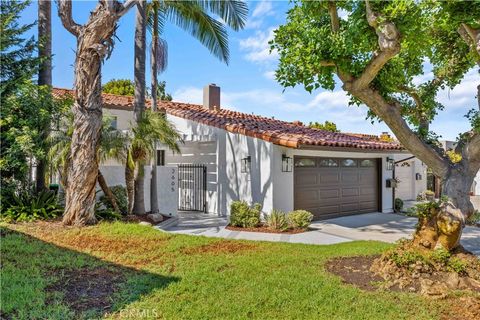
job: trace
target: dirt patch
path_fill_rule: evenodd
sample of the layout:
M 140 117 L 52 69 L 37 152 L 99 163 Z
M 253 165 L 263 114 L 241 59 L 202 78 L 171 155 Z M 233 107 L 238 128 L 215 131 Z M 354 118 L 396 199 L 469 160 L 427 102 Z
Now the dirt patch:
M 468 296 L 466 297 L 462 297 L 452 298 L 445 300 L 446 308 L 441 317 L 442 320 L 476 320 L 480 319 L 480 297 L 472 297 Z
M 189 254 L 216 254 L 235 253 L 243 251 L 247 251 L 256 249 L 257 245 L 238 242 L 230 241 L 218 241 L 212 243 L 200 246 L 182 249 L 182 253 Z
M 227 229 L 232 231 L 236 231 L 257 232 L 265 233 L 286 234 L 295 234 L 302 233 L 308 231 L 310 230 L 308 229 L 288 229 L 284 231 L 276 230 L 271 229 L 266 226 L 262 225 L 258 227 L 250 228 L 245 228 L 233 226 L 229 226 L 224 227 Z
M 341 277 L 344 283 L 353 285 L 367 291 L 373 291 L 379 288 L 378 284 L 385 280 L 379 276 L 370 271 L 370 268 L 374 260 L 380 256 L 378 255 L 374 256 L 366 256 L 344 257 L 335 258 L 326 263 L 325 268 L 330 272 Z
M 119 271 L 104 267 L 99 267 L 91 269 L 85 268 L 73 270 L 64 270 L 60 279 L 46 288 L 46 292 L 53 292 L 58 291 L 64 293 L 63 302 L 78 314 L 90 310 L 95 309 L 103 313 L 111 310 L 113 294 L 121 283 L 125 281 L 125 277 L 123 273 Z

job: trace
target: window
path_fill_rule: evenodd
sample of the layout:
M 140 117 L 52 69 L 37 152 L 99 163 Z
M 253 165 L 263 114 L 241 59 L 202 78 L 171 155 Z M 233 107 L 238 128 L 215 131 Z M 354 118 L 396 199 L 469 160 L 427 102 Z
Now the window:
M 341 161 L 341 165 L 344 167 L 356 167 L 357 165 L 357 161 L 353 159 L 344 159 Z
M 315 160 L 311 158 L 295 158 L 295 167 L 315 167 Z
M 111 120 L 110 126 L 115 129 L 117 129 L 117 116 L 113 116 L 112 115 Z
M 157 150 L 157 166 L 164 166 L 165 164 L 165 150 Z
M 338 167 L 338 163 L 337 160 L 331 159 L 322 159 L 319 161 L 319 165 L 322 167 Z
M 375 165 L 375 161 L 368 159 L 364 159 L 366 160 L 361 160 L 360 165 L 362 167 L 374 167 Z

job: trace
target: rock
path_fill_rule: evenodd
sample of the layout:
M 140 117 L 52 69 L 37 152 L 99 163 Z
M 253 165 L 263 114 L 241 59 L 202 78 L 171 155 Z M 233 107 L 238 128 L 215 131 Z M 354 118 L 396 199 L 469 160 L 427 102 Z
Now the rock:
M 447 287 L 453 290 L 457 289 L 459 287 L 460 279 L 459 275 L 456 273 L 452 272 L 451 274 L 450 272 L 446 278 L 445 285 L 446 283 Z
M 158 214 L 148 214 L 147 217 L 156 223 L 158 223 L 162 221 L 163 221 L 163 216 L 161 214 L 157 213 Z
M 449 290 L 449 289 L 446 284 L 442 283 L 437 283 L 429 279 L 421 279 L 420 282 L 421 289 L 420 290 L 420 294 L 436 299 L 441 299 L 446 297 Z
M 148 222 L 144 221 L 139 222 L 139 225 L 150 226 L 152 226 L 152 224 Z

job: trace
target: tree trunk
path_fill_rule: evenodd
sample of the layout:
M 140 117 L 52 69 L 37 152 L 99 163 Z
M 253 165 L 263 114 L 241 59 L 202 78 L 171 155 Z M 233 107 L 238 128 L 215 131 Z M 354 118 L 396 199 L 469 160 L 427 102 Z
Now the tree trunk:
M 108 186 L 106 181 L 103 175 L 99 169 L 97 179 L 100 186 L 104 194 L 107 198 L 116 212 L 121 213 L 122 213 L 118 205 L 115 197 L 111 190 Z
M 442 196 L 449 198 L 442 203 L 438 209 L 432 208 L 426 216 L 419 216 L 419 221 L 417 229 L 414 235 L 414 244 L 422 248 L 432 250 L 440 247 L 450 251 L 460 246 L 460 240 L 466 219 L 473 214 L 474 209 L 469 196 L 469 192 L 475 176 L 470 173 L 461 166 L 458 166 L 449 171 L 446 176 L 442 177 Z
M 112 48 L 113 43 L 111 39 L 116 29 L 116 23 L 119 17 L 117 13 L 110 11 L 105 3 L 99 3 L 84 26 L 72 25 L 71 20 L 71 3 L 63 2 L 61 4 L 64 11 L 59 10 L 63 24 L 77 36 L 77 45 L 75 65 L 75 100 L 72 110 L 74 118 L 70 155 L 71 159 L 68 169 L 68 181 L 66 191 L 66 203 L 63 223 L 67 225 L 76 225 L 80 226 L 96 223 L 95 212 L 95 200 L 96 183 L 98 175 L 98 151 L 102 122 L 101 71 L 101 65 L 105 56 L 109 53 Z
M 51 0 L 39 0 L 38 5 L 38 36 L 40 41 L 39 52 L 38 50 L 39 56 L 43 60 L 39 68 L 38 83 L 40 87 L 45 85 L 51 87 L 52 83 L 52 76 L 51 69 L 52 71 L 51 52 Z M 45 178 L 47 164 L 45 159 L 39 159 L 37 164 L 36 173 L 36 191 L 39 192 L 46 189 Z M 42 135 L 45 139 L 48 137 L 50 129 L 50 122 L 42 129 Z
M 157 90 L 158 82 L 157 71 L 157 64 L 158 32 L 158 10 L 156 4 L 153 13 L 154 24 L 153 29 L 152 49 L 150 58 L 151 60 L 151 84 L 152 106 L 152 111 L 157 112 Z M 151 214 L 159 212 L 158 202 L 157 183 L 157 147 L 155 143 L 153 158 L 152 162 L 153 162 L 151 175 L 150 192 L 150 196 Z
M 134 202 L 134 188 L 135 190 L 134 183 L 135 180 L 134 175 L 135 165 L 132 159 L 130 151 L 128 151 L 127 155 L 127 159 L 125 167 L 125 177 L 127 194 L 128 204 L 127 212 L 128 214 L 132 214 Z
M 146 47 L 146 18 L 145 1 L 140 1 L 137 5 L 135 33 L 135 48 L 134 52 L 135 58 L 135 65 L 134 72 L 135 84 L 134 117 L 137 123 L 142 119 L 145 108 L 145 92 L 146 88 L 145 73 Z M 135 164 L 136 168 L 135 181 L 133 213 L 138 214 L 145 214 L 144 191 L 144 170 L 142 161 L 140 161 Z
M 145 214 L 145 209 L 144 202 L 145 204 L 144 171 L 145 163 L 142 161 L 138 161 L 136 164 L 134 176 L 134 186 L 135 190 L 134 201 L 133 214 L 140 215 Z

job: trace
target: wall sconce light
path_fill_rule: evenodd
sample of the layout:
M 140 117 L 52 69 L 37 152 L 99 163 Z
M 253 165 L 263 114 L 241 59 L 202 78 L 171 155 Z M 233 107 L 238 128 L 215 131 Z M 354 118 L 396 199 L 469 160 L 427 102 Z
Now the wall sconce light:
M 291 172 L 293 167 L 293 162 L 292 158 L 285 155 L 282 155 L 282 172 Z
M 387 157 L 386 160 L 386 170 L 391 171 L 393 170 L 394 164 L 394 159 L 389 157 Z
M 242 173 L 246 173 L 250 171 L 251 157 L 252 156 L 248 156 L 246 157 L 241 159 L 241 171 Z
M 420 173 L 416 173 L 415 177 L 417 181 L 418 180 L 422 180 L 422 175 Z

